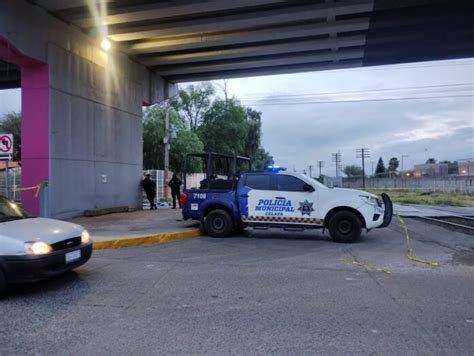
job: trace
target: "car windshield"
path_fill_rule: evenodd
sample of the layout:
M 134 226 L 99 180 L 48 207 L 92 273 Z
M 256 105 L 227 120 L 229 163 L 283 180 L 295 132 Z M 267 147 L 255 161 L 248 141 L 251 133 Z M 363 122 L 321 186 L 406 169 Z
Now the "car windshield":
M 22 208 L 16 203 L 4 197 L 0 197 L 0 222 L 29 218 L 33 217 L 32 215 Z

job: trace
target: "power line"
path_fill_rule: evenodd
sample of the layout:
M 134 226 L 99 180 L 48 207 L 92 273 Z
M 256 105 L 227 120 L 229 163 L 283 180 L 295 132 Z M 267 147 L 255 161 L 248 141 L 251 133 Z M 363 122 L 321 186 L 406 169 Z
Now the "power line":
M 469 95 L 451 95 L 441 96 L 419 97 L 410 97 L 390 98 L 372 99 L 350 100 L 345 100 L 323 101 L 315 101 L 283 102 L 258 102 L 252 104 L 254 105 L 262 105 L 266 106 L 270 105 L 290 105 L 313 104 L 325 104 L 348 103 L 371 102 L 393 101 L 416 100 L 436 99 L 449 98 L 461 98 L 474 97 L 474 93 Z
M 270 95 L 251 95 L 246 97 L 244 96 L 242 100 L 246 101 L 250 100 L 271 99 L 277 98 L 298 97 L 318 96 L 323 95 L 329 95 L 352 94 L 362 93 L 377 92 L 386 91 L 409 90 L 427 89 L 434 88 L 449 88 L 463 86 L 474 86 L 474 83 L 459 83 L 455 84 L 445 84 L 422 86 L 403 87 L 389 88 L 358 90 L 351 91 L 333 92 L 311 93 L 294 94 L 276 95 L 268 96 Z M 462 89 L 461 91 L 468 90 L 470 89 Z

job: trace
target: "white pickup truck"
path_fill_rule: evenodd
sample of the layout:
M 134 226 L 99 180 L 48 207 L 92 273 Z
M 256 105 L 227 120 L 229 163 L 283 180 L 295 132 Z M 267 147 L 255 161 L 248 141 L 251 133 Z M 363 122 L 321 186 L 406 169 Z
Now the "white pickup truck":
M 199 188 L 185 189 L 182 196 L 183 218 L 201 221 L 204 228 L 210 236 L 221 237 L 227 236 L 234 230 L 241 230 L 247 227 L 262 229 L 277 227 L 288 230 L 326 228 L 335 242 L 353 242 L 360 238 L 362 229 L 370 229 L 386 227 L 390 224 L 392 217 L 392 203 L 387 194 L 382 194 L 381 199 L 371 193 L 357 190 L 336 188 L 332 189 L 305 175 L 281 170 L 270 166 L 268 170 L 243 172 L 227 179 L 205 179 Z

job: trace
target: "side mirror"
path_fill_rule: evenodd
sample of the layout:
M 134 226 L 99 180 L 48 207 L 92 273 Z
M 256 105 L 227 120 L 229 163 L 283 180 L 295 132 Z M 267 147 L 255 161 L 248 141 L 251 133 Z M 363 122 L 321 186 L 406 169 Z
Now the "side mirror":
M 315 190 L 315 189 L 312 185 L 306 184 L 303 186 L 303 190 L 307 192 L 314 192 Z

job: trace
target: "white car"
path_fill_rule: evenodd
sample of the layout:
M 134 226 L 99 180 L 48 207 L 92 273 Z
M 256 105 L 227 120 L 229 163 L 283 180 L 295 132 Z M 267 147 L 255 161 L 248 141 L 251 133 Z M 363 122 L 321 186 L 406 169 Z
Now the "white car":
M 0 197 L 0 294 L 5 291 L 8 284 L 29 282 L 41 280 L 76 268 L 84 264 L 90 259 L 92 252 L 92 243 L 89 233 L 81 226 L 63 221 L 34 217 L 15 203 L 3 197 Z

